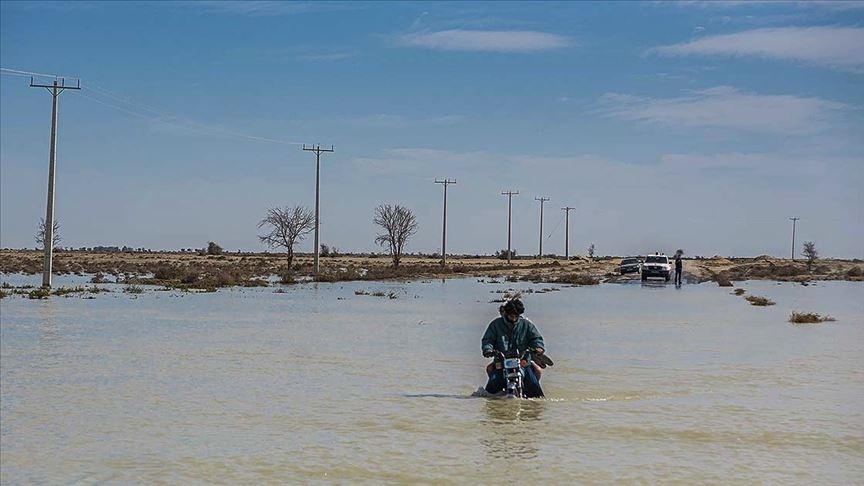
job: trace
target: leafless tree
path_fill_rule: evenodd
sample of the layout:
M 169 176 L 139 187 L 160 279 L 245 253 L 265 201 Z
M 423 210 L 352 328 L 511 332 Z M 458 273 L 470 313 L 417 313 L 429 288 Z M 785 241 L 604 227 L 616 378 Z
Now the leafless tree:
M 409 238 L 416 233 L 418 225 L 415 217 L 412 211 L 405 207 L 398 205 L 379 205 L 375 210 L 375 214 L 373 222 L 384 230 L 384 233 L 378 234 L 375 239 L 375 243 L 383 247 L 387 246 L 393 261 L 394 268 L 398 268 L 403 250 L 406 243 Z
M 302 240 L 304 236 L 314 230 L 314 216 L 310 209 L 300 206 L 289 208 L 274 207 L 268 210 L 267 216 L 258 223 L 258 228 L 269 227 L 271 231 L 267 234 L 258 236 L 260 241 L 272 248 L 277 248 L 281 247 L 286 249 L 289 269 L 293 261 L 295 244 Z
M 811 241 L 803 242 L 803 254 L 807 259 L 808 272 L 811 269 L 813 262 L 817 259 L 818 255 L 817 251 L 815 247 L 815 243 Z
M 40 218 L 40 222 L 37 231 L 34 236 L 38 249 L 44 250 L 45 234 L 46 227 L 44 218 Z M 53 229 L 52 234 L 52 247 L 57 248 L 62 238 L 61 237 L 59 231 L 59 220 L 54 219 L 52 226 Z

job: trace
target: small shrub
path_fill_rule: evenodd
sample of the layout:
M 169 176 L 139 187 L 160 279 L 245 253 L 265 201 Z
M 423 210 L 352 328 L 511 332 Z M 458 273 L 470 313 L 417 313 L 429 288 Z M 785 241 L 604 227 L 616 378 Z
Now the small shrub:
M 0 299 L 7 297 L 9 294 L 4 291 L 5 290 L 0 289 Z
M 741 288 L 736 288 L 733 292 L 735 296 L 740 296 L 744 294 L 746 292 L 745 289 Z
M 494 256 L 498 259 L 505 260 L 509 259 L 508 258 L 508 250 L 506 249 L 501 249 L 503 250 L 496 251 Z M 511 249 L 509 253 L 511 261 L 516 255 L 516 251 Z
M 834 317 L 828 316 L 822 316 L 817 313 L 813 313 L 793 312 L 790 316 L 789 322 L 798 324 L 815 323 L 819 323 L 829 321 L 835 321 Z
M 279 274 L 281 284 L 292 284 L 296 283 L 296 281 L 294 275 L 291 271 L 284 271 Z
M 754 306 L 770 306 L 776 303 L 764 297 L 751 295 L 744 298 Z
M 140 286 L 135 284 L 131 284 L 129 285 L 128 285 L 124 288 L 124 292 L 132 294 L 139 294 L 143 293 L 144 289 Z
M 184 270 L 175 266 L 169 265 L 160 265 L 153 271 L 154 279 L 159 280 L 173 280 L 182 278 L 185 274 Z
M 193 270 L 183 273 L 180 277 L 180 282 L 184 284 L 194 284 L 199 280 L 200 276 L 198 273 Z
M 864 272 L 861 267 L 855 266 L 847 270 L 846 275 L 849 277 L 861 277 Z
M 208 255 L 221 255 L 223 252 L 223 248 L 219 245 L 212 241 L 208 243 L 207 252 Z
M 87 289 L 81 286 L 72 288 L 68 287 L 60 287 L 54 290 L 52 293 L 57 296 L 62 296 L 74 293 L 84 293 Z
M 50 288 L 46 287 L 35 289 L 28 293 L 28 299 L 47 299 L 50 294 Z
M 787 265 L 779 265 L 774 268 L 773 275 L 779 277 L 792 277 L 800 275 L 804 273 L 804 270 L 795 265 L 789 264 Z

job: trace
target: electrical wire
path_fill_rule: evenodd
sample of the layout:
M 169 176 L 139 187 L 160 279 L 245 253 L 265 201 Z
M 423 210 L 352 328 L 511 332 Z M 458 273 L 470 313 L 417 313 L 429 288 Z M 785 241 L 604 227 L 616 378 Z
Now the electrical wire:
M 0 74 L 5 74 L 30 77 L 29 76 L 49 77 L 58 78 L 62 78 L 65 76 L 61 76 L 52 74 L 47 74 L 32 72 L 0 67 Z
M 167 113 L 146 104 L 138 102 L 91 82 L 81 86 L 80 95 L 84 98 L 107 107 L 120 111 L 132 116 L 155 123 L 166 125 L 170 125 L 196 133 L 210 136 L 223 137 L 270 143 L 302 146 L 303 143 L 247 134 L 231 130 L 226 128 L 202 123 L 186 118 Z M 0 74 L 20 76 L 33 76 L 62 78 L 62 76 L 34 72 L 8 68 L 0 68 Z
M 546 237 L 546 239 L 549 239 L 553 235 L 560 225 L 561 221 L 563 221 L 564 217 L 563 214 L 560 219 L 558 221 L 556 225 L 552 230 Z

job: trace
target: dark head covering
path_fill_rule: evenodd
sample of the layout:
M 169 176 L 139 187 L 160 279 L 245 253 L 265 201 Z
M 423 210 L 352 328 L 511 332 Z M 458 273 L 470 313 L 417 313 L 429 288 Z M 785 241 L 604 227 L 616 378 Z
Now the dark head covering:
M 504 312 L 508 314 L 517 315 L 522 315 L 525 310 L 524 305 L 519 298 L 508 301 L 504 306 Z

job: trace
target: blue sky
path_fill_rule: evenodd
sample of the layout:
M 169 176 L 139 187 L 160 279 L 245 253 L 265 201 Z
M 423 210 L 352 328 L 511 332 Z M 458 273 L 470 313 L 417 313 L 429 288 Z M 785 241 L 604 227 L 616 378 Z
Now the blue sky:
M 321 164 L 321 242 L 347 252 L 376 251 L 373 209 L 382 202 L 410 207 L 420 226 L 407 252 L 440 252 L 443 189 L 434 179 L 456 179 L 448 190 L 447 253 L 489 254 L 507 246 L 507 190 L 520 191 L 513 199 L 513 249 L 521 255 L 539 251 L 540 197 L 551 198 L 544 206 L 543 252 L 564 254 L 564 206 L 570 206 L 570 254 L 584 254 L 592 242 L 600 256 L 684 249 L 687 255 L 789 256 L 793 215 L 797 217 L 796 254 L 809 239 L 824 257 L 864 259 L 864 2 L 565 2 L 561 3 L 325 2 L 1 2 L 0 10 L 0 247 L 30 248 L 40 218 L 45 216 L 51 96 L 45 89 L 29 88 L 29 73 L 81 80 L 82 89 L 60 94 L 56 206 L 64 246 L 124 245 L 155 249 L 201 248 L 213 240 L 229 250 L 262 250 L 257 225 L 271 206 L 314 206 L 315 159 L 301 144 L 335 145 Z M 297 250 L 312 250 L 311 234 Z

